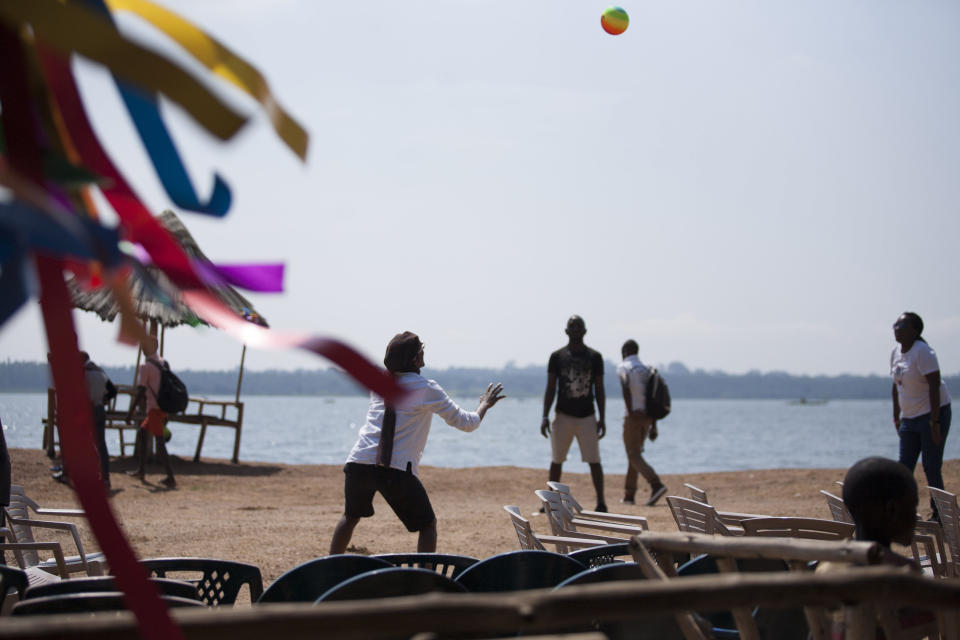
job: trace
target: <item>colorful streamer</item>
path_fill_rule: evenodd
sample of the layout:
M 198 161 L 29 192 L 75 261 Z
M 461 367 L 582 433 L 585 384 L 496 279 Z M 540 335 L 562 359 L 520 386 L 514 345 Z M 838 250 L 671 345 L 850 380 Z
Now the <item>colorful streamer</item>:
M 254 264 L 235 264 L 227 265 L 219 263 L 213 264 L 204 264 L 194 260 L 194 265 L 199 271 L 206 270 L 211 273 L 203 279 L 210 284 L 220 283 L 233 285 L 251 291 L 267 293 L 278 293 L 283 291 L 284 263 Z
M 297 347 L 324 356 L 365 386 L 395 404 L 404 394 L 391 376 L 340 341 L 300 333 L 274 331 L 245 320 L 222 303 L 208 287 L 228 282 L 259 291 L 282 291 L 283 264 L 216 265 L 192 259 L 147 210 L 101 146 L 89 122 L 71 71 L 69 56 L 75 52 L 105 65 L 115 76 L 128 107 L 167 191 L 178 206 L 220 215 L 229 208 L 229 190 L 218 176 L 210 200 L 200 202 L 157 108 L 156 93 L 162 93 L 181 105 L 202 126 L 219 139 L 229 139 L 246 121 L 176 64 L 124 38 L 116 29 L 101 0 L 28 0 L 0 3 L 0 99 L 7 164 L 0 159 L 0 183 L 11 187 L 16 200 L 0 205 L 0 296 L 0 323 L 27 298 L 24 262 L 32 254 L 42 292 L 40 298 L 57 396 L 62 454 L 78 497 L 144 639 L 182 638 L 122 533 L 107 499 L 96 462 L 92 425 L 68 291 L 62 278 L 65 269 L 110 287 L 121 308 L 121 341 L 143 341 L 147 336 L 135 318 L 135 309 L 121 264 L 146 269 L 120 250 L 120 234 L 149 254 L 149 259 L 180 289 L 184 301 L 202 319 L 255 347 Z M 302 159 L 306 156 L 307 133 L 276 104 L 260 72 L 193 25 L 145 0 L 112 0 L 111 5 L 139 13 L 217 73 L 259 100 L 279 135 Z M 90 198 L 76 187 L 92 178 L 121 220 L 119 230 L 98 225 Z M 55 172 L 43 162 L 57 155 L 70 161 Z M 39 70 L 24 49 L 35 47 Z
M 222 217 L 228 212 L 231 202 L 230 189 L 219 175 L 214 174 L 214 185 L 210 199 L 205 202 L 201 201 L 194 188 L 171 136 L 160 115 L 156 94 L 146 92 L 112 75 L 159 178 L 166 192 L 178 207 L 200 213 Z M 102 15 L 114 26 L 113 18 L 102 0 L 82 0 L 93 10 Z
M 217 174 L 213 175 L 214 183 L 210 198 L 205 202 L 201 201 L 192 184 L 171 136 L 161 118 L 156 97 L 145 93 L 114 77 L 128 111 L 142 140 L 157 174 L 166 192 L 178 207 L 199 213 L 223 217 L 228 211 L 231 204 L 231 191 L 225 181 Z
M 29 23 L 35 36 L 65 54 L 77 53 L 106 66 L 114 73 L 142 88 L 162 93 L 179 104 L 204 128 L 219 139 L 226 140 L 234 136 L 246 122 L 246 118 L 236 112 L 180 67 L 161 56 L 136 44 L 117 33 L 109 21 L 71 0 L 31 0 L 16 2 L 0 2 L 0 19 L 15 30 Z
M 35 261 L 41 286 L 41 307 L 50 350 L 51 365 L 57 396 L 61 453 L 76 492 L 93 531 L 107 558 L 118 585 L 125 593 L 128 606 L 138 619 L 142 636 L 148 639 L 182 639 L 182 632 L 172 622 L 165 607 L 121 531 L 108 502 L 104 486 L 99 477 L 97 453 L 94 446 L 92 416 L 86 396 L 83 369 L 70 310 L 71 306 L 62 277 L 63 264 L 57 260 L 37 256 Z M 26 57 L 16 32 L 0 24 L 0 89 L 1 117 L 8 144 L 8 158 L 12 166 L 37 185 L 42 184 L 41 154 L 34 135 Z
M 111 9 L 129 11 L 135 13 L 171 38 L 214 73 L 235 85 L 260 102 L 278 135 L 303 161 L 306 157 L 308 140 L 306 131 L 278 105 L 261 73 L 238 55 L 196 26 L 174 13 L 147 0 L 106 0 Z

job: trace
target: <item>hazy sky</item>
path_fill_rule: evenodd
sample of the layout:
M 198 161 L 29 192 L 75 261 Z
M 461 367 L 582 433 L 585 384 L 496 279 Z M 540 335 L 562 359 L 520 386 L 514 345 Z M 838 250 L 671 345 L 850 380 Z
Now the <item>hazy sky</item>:
M 638 339 L 643 359 L 658 363 L 680 360 L 692 368 L 829 373 L 886 373 L 894 320 L 905 308 L 921 313 L 945 373 L 960 372 L 960 290 L 956 256 L 960 231 L 960 2 L 944 1 L 624 0 L 631 27 L 619 38 L 605 34 L 598 23 L 606 2 L 487 0 L 320 2 L 312 0 L 166 0 L 164 4 L 198 23 L 263 70 L 280 100 L 312 134 L 308 162 L 303 166 L 276 138 L 251 101 L 228 89 L 222 93 L 255 118 L 239 138 L 224 145 L 211 142 L 176 106 L 163 105 L 199 190 L 207 194 L 217 169 L 233 187 L 234 208 L 223 221 L 186 213 L 182 217 L 210 259 L 223 262 L 282 260 L 288 265 L 285 294 L 249 296 L 274 327 L 343 337 L 378 362 L 388 339 L 399 330 L 416 330 L 426 342 L 429 367 L 543 363 L 565 340 L 562 328 L 572 312 L 586 318 L 588 343 L 613 360 L 626 337 Z M 102 69 L 83 62 L 81 84 L 96 128 L 149 207 L 158 211 L 170 206 Z M 177 368 L 229 368 L 238 365 L 240 346 L 219 332 L 183 327 L 168 333 L 167 357 Z M 0 330 L 0 359 L 42 360 L 46 349 L 35 301 Z M 86 312 L 76 312 L 82 345 L 103 363 L 131 364 L 136 352 L 113 343 L 117 329 Z M 248 352 L 247 365 L 256 369 L 328 366 L 326 362 L 298 352 Z M 131 17 L 124 28 L 175 55 L 175 48 Z

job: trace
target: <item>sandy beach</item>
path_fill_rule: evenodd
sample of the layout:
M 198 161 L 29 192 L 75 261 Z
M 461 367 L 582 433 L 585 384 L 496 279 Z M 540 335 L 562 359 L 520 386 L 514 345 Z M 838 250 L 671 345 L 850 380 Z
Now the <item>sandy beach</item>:
M 343 509 L 343 475 L 340 465 L 289 465 L 205 459 L 198 463 L 173 457 L 178 486 L 172 491 L 160 484 L 160 467 L 152 464 L 145 485 L 123 472 L 132 468 L 132 459 L 112 460 L 113 507 L 135 551 L 142 557 L 175 556 L 219 557 L 253 563 L 262 569 L 265 586 L 289 568 L 327 553 L 332 530 Z M 532 491 L 545 487 L 547 468 L 487 467 L 464 469 L 421 467 L 421 475 L 438 516 L 438 551 L 482 557 L 519 548 L 518 541 L 502 505 L 515 504 L 531 517 L 535 531 L 548 533 L 544 517 L 532 515 L 540 506 Z M 711 502 L 724 510 L 775 515 L 795 515 L 830 518 L 820 488 L 839 494 L 835 481 L 843 478 L 843 469 L 783 469 L 773 470 L 663 475 L 669 494 L 687 495 L 682 483 L 688 482 L 707 490 Z M 50 478 L 50 461 L 41 450 L 11 449 L 14 483 L 25 485 L 29 495 L 43 505 L 66 507 L 77 503 L 71 488 Z M 364 554 L 415 551 L 416 535 L 408 533 L 386 504 L 378 496 L 375 516 L 359 523 L 349 551 Z M 675 531 L 676 526 L 664 500 L 653 507 L 621 505 L 622 469 L 607 469 L 607 500 L 611 510 L 647 516 L 652 530 Z M 563 480 L 571 485 L 574 494 L 588 509 L 594 506 L 593 492 L 585 466 L 582 473 L 565 472 Z M 947 460 L 943 466 L 947 490 L 960 489 L 960 460 Z M 91 550 L 100 548 L 83 525 L 84 542 Z M 926 492 L 921 490 L 920 513 L 929 513 Z M 921 488 L 926 484 L 918 464 L 917 479 Z

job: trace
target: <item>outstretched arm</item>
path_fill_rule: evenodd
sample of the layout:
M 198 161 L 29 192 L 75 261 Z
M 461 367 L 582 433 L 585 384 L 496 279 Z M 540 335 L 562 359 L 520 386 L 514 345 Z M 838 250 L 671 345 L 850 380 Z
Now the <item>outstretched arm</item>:
M 497 402 L 505 397 L 502 393 L 503 388 L 502 383 L 497 383 L 494 387 L 494 383 L 490 383 L 485 391 L 481 396 L 479 405 L 476 411 L 482 420 L 488 409 L 494 406 Z
M 544 402 L 541 426 L 541 435 L 546 438 L 548 437 L 550 432 L 549 419 L 549 413 L 554 400 L 556 391 L 557 377 L 555 373 L 548 373 L 548 378 L 544 398 Z

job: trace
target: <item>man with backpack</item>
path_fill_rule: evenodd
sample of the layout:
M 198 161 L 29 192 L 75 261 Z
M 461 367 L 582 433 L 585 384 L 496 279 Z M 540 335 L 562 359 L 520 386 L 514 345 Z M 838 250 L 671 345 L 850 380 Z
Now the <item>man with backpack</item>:
M 163 430 L 166 423 L 167 413 L 158 405 L 158 397 L 161 393 L 162 375 L 170 368 L 157 352 L 158 344 L 155 337 L 149 336 L 143 345 L 145 360 L 139 367 L 137 394 L 130 406 L 131 413 L 141 402 L 145 402 L 146 416 L 140 426 L 135 447 L 138 457 L 138 464 L 136 469 L 129 473 L 144 481 L 150 435 L 154 436 L 157 453 L 164 465 L 167 475 L 160 482 L 171 489 L 176 486 L 172 465 L 166 448 Z
M 652 506 L 668 491 L 655 471 L 643 458 L 644 442 L 648 436 L 652 442 L 658 436 L 656 419 L 648 413 L 647 398 L 651 380 L 658 376 L 655 370 L 643 364 L 638 357 L 638 343 L 631 339 L 623 344 L 621 352 L 623 360 L 616 370 L 620 380 L 626 409 L 623 425 L 623 437 L 626 453 L 629 463 L 625 478 L 623 503 L 634 504 L 639 472 L 651 487 L 651 493 L 646 505 Z

